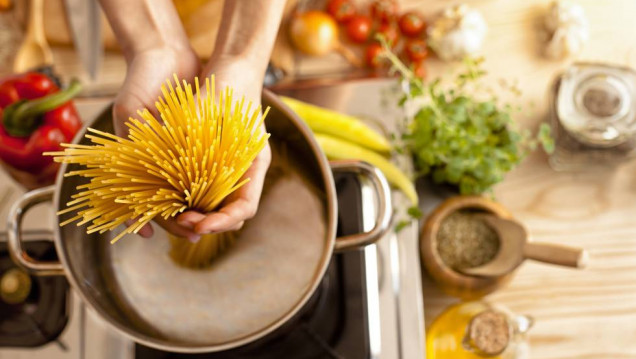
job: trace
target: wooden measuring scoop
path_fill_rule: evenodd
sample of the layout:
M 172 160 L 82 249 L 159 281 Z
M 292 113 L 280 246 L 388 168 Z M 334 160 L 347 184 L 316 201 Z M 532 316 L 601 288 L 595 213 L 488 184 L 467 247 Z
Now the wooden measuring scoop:
M 488 277 L 495 277 L 507 274 L 515 269 L 527 258 L 546 263 L 577 268 L 582 268 L 586 266 L 588 259 L 588 253 L 583 249 L 547 243 L 528 242 L 528 232 L 519 222 L 485 214 L 479 216 L 498 234 L 500 244 L 499 251 L 491 261 L 478 267 L 458 269 L 464 274 Z

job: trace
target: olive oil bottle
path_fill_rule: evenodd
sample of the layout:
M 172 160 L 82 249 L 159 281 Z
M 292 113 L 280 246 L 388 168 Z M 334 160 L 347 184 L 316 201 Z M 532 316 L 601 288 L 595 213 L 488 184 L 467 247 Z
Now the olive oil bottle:
M 483 302 L 467 302 L 454 305 L 446 309 L 432 324 L 427 332 L 427 359 L 479 359 L 483 358 L 500 359 L 524 359 L 529 357 L 529 352 L 525 334 L 532 325 L 533 321 L 530 317 L 512 314 L 508 309 Z

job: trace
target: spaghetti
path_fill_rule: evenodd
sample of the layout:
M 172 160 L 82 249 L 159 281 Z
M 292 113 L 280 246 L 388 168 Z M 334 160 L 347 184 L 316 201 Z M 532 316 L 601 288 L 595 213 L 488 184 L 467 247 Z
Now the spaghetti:
M 265 146 L 269 136 L 261 126 L 268 110 L 261 115 L 261 107 L 252 110 L 252 103 L 245 104 L 245 98 L 234 102 L 232 89 L 226 88 L 216 100 L 213 76 L 205 80 L 205 93 L 201 92 L 199 81 L 195 78 L 196 95 L 185 80 L 181 85 L 175 74 L 175 86 L 168 80 L 162 88 L 162 96 L 155 105 L 162 121 L 156 119 L 147 108 L 137 112 L 142 120 L 131 117 L 127 123 L 130 134 L 125 138 L 89 128 L 85 136 L 91 141 L 92 145 L 64 144 L 65 150 L 47 154 L 55 156 L 55 161 L 80 165 L 82 169 L 67 172 L 65 176 L 82 176 L 90 179 L 89 183 L 77 187 L 78 192 L 59 214 L 74 213 L 73 217 L 60 224 L 64 225 L 78 221 L 77 226 L 89 223 L 87 233 L 110 231 L 127 222 L 132 224 L 112 239 L 111 244 L 130 233 L 135 233 L 157 216 L 168 219 L 188 209 L 207 213 L 216 209 L 223 199 L 250 180 L 242 177 L 258 154 Z
M 185 239 L 169 235 L 170 242 L 171 246 L 169 256 L 174 262 L 183 267 L 190 268 L 203 268 L 211 264 L 212 259 L 224 252 L 234 243 L 238 234 L 237 232 L 223 232 L 219 233 L 204 234 L 198 242 L 193 243 Z

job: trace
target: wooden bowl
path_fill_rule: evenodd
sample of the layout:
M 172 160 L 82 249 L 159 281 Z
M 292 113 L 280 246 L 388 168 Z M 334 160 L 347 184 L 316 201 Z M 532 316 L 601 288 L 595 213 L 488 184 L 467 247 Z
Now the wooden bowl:
M 498 277 L 490 278 L 465 275 L 454 270 L 443 262 L 437 250 L 437 233 L 443 220 L 449 215 L 457 210 L 468 209 L 487 212 L 503 218 L 512 218 L 510 212 L 500 204 L 480 196 L 454 196 L 441 203 L 427 218 L 421 233 L 420 244 L 421 261 L 431 276 L 447 294 L 468 300 L 480 298 L 507 284 L 514 277 L 514 272 Z

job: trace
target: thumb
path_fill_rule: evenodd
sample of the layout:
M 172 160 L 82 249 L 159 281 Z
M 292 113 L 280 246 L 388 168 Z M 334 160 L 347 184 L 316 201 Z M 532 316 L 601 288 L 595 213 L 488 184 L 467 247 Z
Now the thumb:
M 126 87 L 129 87 L 125 84 L 115 99 L 113 106 L 112 113 L 114 129 L 116 135 L 123 137 L 127 136 L 129 131 L 128 127 L 126 125 L 130 117 L 134 117 L 143 120 L 137 115 L 137 111 L 145 109 L 147 105 L 137 96 Z

